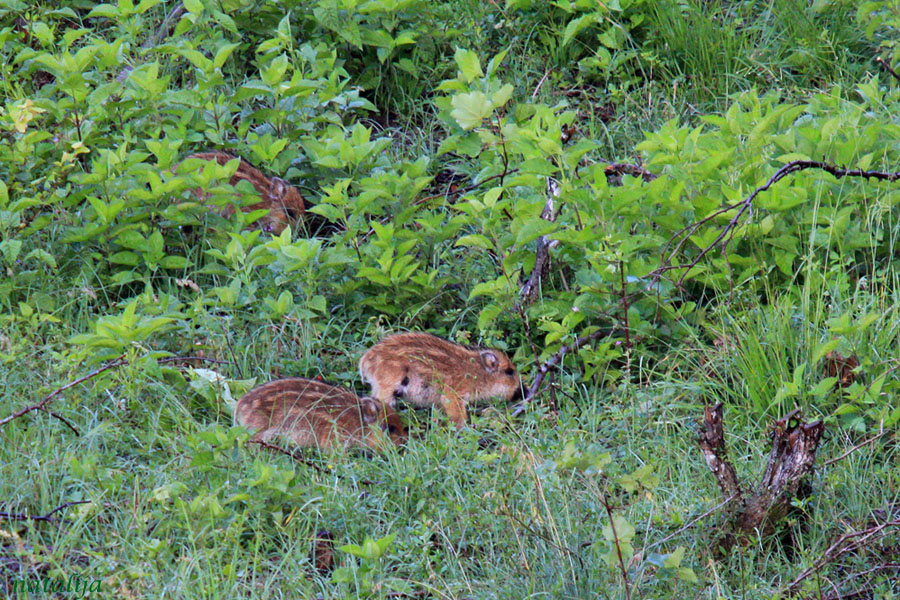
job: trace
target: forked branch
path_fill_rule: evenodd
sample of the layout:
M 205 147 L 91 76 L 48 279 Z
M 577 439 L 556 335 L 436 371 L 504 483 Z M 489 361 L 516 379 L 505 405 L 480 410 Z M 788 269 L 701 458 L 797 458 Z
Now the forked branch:
M 761 193 L 768 190 L 776 183 L 792 173 L 810 169 L 822 170 L 837 178 L 856 177 L 892 182 L 900 180 L 900 172 L 887 172 L 857 169 L 847 169 L 819 161 L 797 160 L 786 164 L 777 170 L 766 183 L 758 187 L 744 200 L 721 208 L 676 232 L 665 245 L 661 254 L 665 254 L 674 243 L 674 248 L 662 262 L 661 266 L 649 274 L 651 282 L 648 287 L 654 286 L 666 272 L 673 270 L 684 271 L 677 282 L 678 287 L 682 285 L 689 272 L 709 253 L 717 247 L 724 251 L 732 239 L 744 214 L 752 214 L 754 200 Z M 672 264 L 690 238 L 700 227 L 722 215 L 732 211 L 737 211 L 713 241 L 699 252 L 691 262 L 679 264 Z

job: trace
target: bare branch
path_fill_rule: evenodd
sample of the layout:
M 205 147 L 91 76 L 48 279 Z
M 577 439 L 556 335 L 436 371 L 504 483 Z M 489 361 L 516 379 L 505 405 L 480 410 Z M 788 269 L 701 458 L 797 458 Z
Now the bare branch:
M 887 535 L 886 529 L 900 526 L 900 519 L 894 519 L 865 529 L 841 535 L 811 566 L 803 570 L 784 590 L 794 592 L 804 580 L 838 558 L 864 545 L 869 542 Z
M 824 462 L 824 466 L 829 466 L 841 460 L 856 451 L 876 441 L 885 435 L 883 418 L 880 424 L 879 433 L 873 436 L 857 445 L 854 446 L 839 456 Z
M 30 412 L 43 409 L 53 398 L 62 392 L 74 386 L 89 380 L 110 369 L 118 367 L 128 363 L 129 361 L 122 359 L 122 355 L 112 362 L 81 377 L 53 391 L 37 404 L 26 407 L 0 420 L 0 426 L 4 425 L 9 422 Z
M 736 492 L 715 506 L 687 523 L 676 531 L 661 539 L 647 546 L 643 550 L 645 555 L 650 549 L 658 546 L 668 541 L 683 532 L 691 528 L 698 522 L 710 516 L 727 505 L 739 495 Z
M 517 303 L 517 309 L 532 303 L 540 287 L 541 280 L 547 274 L 550 255 L 549 250 L 559 243 L 555 240 L 549 240 L 547 234 L 539 237 L 534 266 L 529 278 L 521 289 L 519 299 Z M 559 197 L 561 192 L 559 184 L 555 179 L 547 177 L 547 199 L 540 218 L 549 222 L 555 222 L 560 207 L 556 201 Z
M 273 444 L 260 440 L 250 440 L 246 443 L 258 445 L 268 450 L 285 455 L 297 462 L 305 465 L 320 473 L 327 474 L 332 474 L 341 479 L 341 475 L 334 473 L 318 464 L 302 456 L 295 452 L 290 451 Z M 362 485 L 375 485 L 376 482 L 366 479 L 362 479 L 358 481 Z
M 250 440 L 246 443 L 258 445 L 266 449 L 289 457 L 295 461 L 310 467 L 316 471 L 322 473 L 328 473 L 327 469 L 326 469 L 312 461 L 303 457 L 296 453 L 284 449 L 276 445 L 260 440 Z
M 31 412 L 41 410 L 60 420 L 76 433 L 76 435 L 80 435 L 78 431 L 71 423 L 61 416 L 45 407 L 51 400 L 64 391 L 79 384 L 87 381 L 108 370 L 127 364 L 129 361 L 123 359 L 124 354 L 113 361 L 53 391 L 36 404 L 28 406 L 0 420 L 0 426 Z M 210 362 L 228 364 L 227 362 L 209 358 L 193 357 L 171 357 L 158 359 L 159 364 L 179 361 L 198 360 Z
M 46 514 L 44 515 L 27 515 L 19 513 L 0 512 L 0 519 L 13 520 L 18 520 L 22 521 L 27 520 L 46 522 L 54 522 L 58 521 L 51 516 L 59 511 L 72 506 L 91 502 L 87 500 L 83 500 L 81 501 L 70 501 L 56 507 Z
M 900 76 L 891 66 L 888 62 L 884 60 L 879 57 L 875 57 L 875 62 L 879 63 L 882 68 L 884 69 L 892 76 L 897 80 L 900 81 Z
M 45 412 L 51 416 L 61 421 L 74 432 L 76 436 L 80 436 L 80 433 L 76 427 L 69 421 L 60 415 L 46 408 L 40 409 Z
M 820 161 L 797 160 L 786 164 L 777 170 L 766 183 L 754 190 L 746 199 L 719 209 L 675 233 L 663 249 L 664 254 L 670 245 L 680 238 L 674 249 L 664 261 L 662 265 L 650 274 L 651 283 L 648 285 L 648 289 L 657 283 L 664 273 L 670 270 L 685 270 L 675 285 L 681 286 L 690 271 L 714 248 L 719 247 L 724 251 L 732 239 L 737 226 L 742 217 L 748 213 L 752 214 L 753 202 L 757 196 L 791 173 L 809 169 L 820 169 L 837 178 L 856 177 L 892 182 L 900 179 L 900 172 L 886 172 L 856 169 L 846 169 Z M 736 213 L 711 244 L 701 250 L 699 254 L 689 263 L 673 265 L 671 263 L 694 232 L 702 225 L 723 214 L 737 209 Z
M 611 331 L 602 329 L 578 338 L 571 344 L 562 346 L 556 353 L 539 366 L 538 372 L 525 398 L 513 409 L 512 416 L 514 417 L 524 412 L 527 404 L 531 402 L 536 395 L 544 379 L 551 370 L 556 367 L 563 358 L 566 353 L 576 350 L 587 343 L 605 335 L 610 335 Z

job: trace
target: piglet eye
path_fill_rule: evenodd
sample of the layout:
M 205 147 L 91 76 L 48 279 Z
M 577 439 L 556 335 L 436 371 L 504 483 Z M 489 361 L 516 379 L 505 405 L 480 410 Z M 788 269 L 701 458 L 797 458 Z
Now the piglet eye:
M 505 372 L 506 375 L 508 376 L 512 376 L 515 374 L 515 370 L 512 368 L 507 368 Z

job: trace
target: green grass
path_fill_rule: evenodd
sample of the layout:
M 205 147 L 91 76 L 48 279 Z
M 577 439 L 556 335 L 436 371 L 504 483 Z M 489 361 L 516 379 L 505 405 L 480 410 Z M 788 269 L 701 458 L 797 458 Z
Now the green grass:
M 701 584 L 677 583 L 645 563 L 629 574 L 644 596 L 707 588 L 726 598 L 770 596 L 849 527 L 862 526 L 874 510 L 900 501 L 897 443 L 877 443 L 857 451 L 835 465 L 817 470 L 797 559 L 772 541 L 756 540 L 725 563 L 709 563 L 709 526 L 722 516 L 716 514 L 683 531 L 682 526 L 722 500 L 693 440 L 703 399 L 716 400 L 716 392 L 697 371 L 651 373 L 650 387 L 628 386 L 614 390 L 591 388 L 565 377 L 558 415 L 539 410 L 521 422 L 509 422 L 502 412 L 488 411 L 473 420 L 473 427 L 457 434 L 439 415 L 405 413 L 414 435 L 407 449 L 377 457 L 358 454 L 308 455 L 324 472 L 291 462 L 290 458 L 215 440 L 231 427 L 228 410 L 179 386 L 175 373 L 158 378 L 125 367 L 72 389 L 54 402 L 53 409 L 77 424 L 82 436 L 75 437 L 61 422 L 39 411 L 4 426 L 0 491 L 6 511 L 41 514 L 68 500 L 90 500 L 90 504 L 66 509 L 62 524 L 7 522 L 4 528 L 28 543 L 24 552 L 7 546 L 5 578 L 18 576 L 14 565 L 47 564 L 49 577 L 77 572 L 102 580 L 107 594 L 151 597 L 167 590 L 185 598 L 334 597 L 364 593 L 360 580 L 338 585 L 312 570 L 311 539 L 321 528 L 333 533 L 337 546 L 397 534 L 374 570 L 374 581 L 401 579 L 440 598 L 495 597 L 588 597 L 602 590 L 605 597 L 625 597 L 620 574 L 601 559 L 608 549 L 601 530 L 607 521 L 602 504 L 610 501 L 636 529 L 635 549 L 663 553 L 685 547 L 685 563 L 699 575 Z M 760 475 L 768 450 L 762 424 L 736 407 L 742 392 L 736 387 L 725 412 L 732 457 L 742 478 L 752 482 Z M 36 353 L 28 370 L 3 369 L 4 411 L 32 402 L 43 381 L 63 381 L 77 373 L 55 373 L 47 353 Z M 612 461 L 603 471 L 614 478 L 650 464 L 659 483 L 634 494 L 624 494 L 602 475 L 558 467 L 568 443 L 585 456 L 609 454 Z M 291 337 L 278 355 L 254 345 L 255 332 L 237 333 L 236 347 L 246 347 L 247 367 L 259 375 L 258 365 L 292 364 L 292 357 L 316 354 L 318 347 Z M 779 355 L 746 343 L 763 328 L 757 326 L 738 339 L 741 354 L 732 380 L 766 369 L 761 357 Z M 860 442 L 860 436 L 831 425 L 820 452 L 821 459 L 837 456 Z M 775 320 L 765 332 L 769 344 L 788 345 L 789 321 Z M 354 356 L 336 364 L 329 374 L 351 376 Z M 347 554 L 336 552 L 336 566 L 353 566 Z M 308 371 L 283 369 L 282 374 L 312 374 Z M 217 369 L 234 374 L 235 365 Z

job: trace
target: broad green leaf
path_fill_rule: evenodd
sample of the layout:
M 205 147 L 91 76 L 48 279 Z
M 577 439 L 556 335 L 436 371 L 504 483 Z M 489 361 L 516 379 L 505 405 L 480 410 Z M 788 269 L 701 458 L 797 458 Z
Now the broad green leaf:
M 491 96 L 491 100 L 493 107 L 499 107 L 504 106 L 511 96 L 514 89 L 511 84 L 506 84 Z
M 539 218 L 535 218 L 526 223 L 518 232 L 516 239 L 516 244 L 520 246 L 528 243 L 536 239 L 553 231 L 557 226 L 553 223 Z
M 119 12 L 117 7 L 110 4 L 99 4 L 92 9 L 87 15 L 87 18 L 96 17 L 114 18 L 119 16 Z
M 456 241 L 456 246 L 476 247 L 488 250 L 494 250 L 494 245 L 486 236 L 479 234 L 472 234 L 470 235 L 463 236 Z
M 813 363 L 816 363 L 820 360 L 829 352 L 837 348 L 839 341 L 838 339 L 833 339 L 818 346 L 813 355 L 812 360 Z
M 478 56 L 475 52 L 459 48 L 455 52 L 454 57 L 466 83 L 470 83 L 477 78 L 483 77 L 483 73 Z
M 828 377 L 819 382 L 819 383 L 810 390 L 810 395 L 815 398 L 820 399 L 827 395 L 832 389 L 837 379 L 836 377 Z
M 568 45 L 573 38 L 586 28 L 596 23 L 598 19 L 598 15 L 595 13 L 587 13 L 578 18 L 573 20 L 568 23 L 564 32 L 561 44 L 564 47 Z
M 213 64 L 214 68 L 221 68 L 232 53 L 240 44 L 236 43 L 228 44 L 221 47 L 217 52 L 213 60 Z
M 490 117 L 493 107 L 490 101 L 484 93 L 478 91 L 454 96 L 452 102 L 453 109 L 450 114 L 465 131 L 481 125 L 484 119 Z

